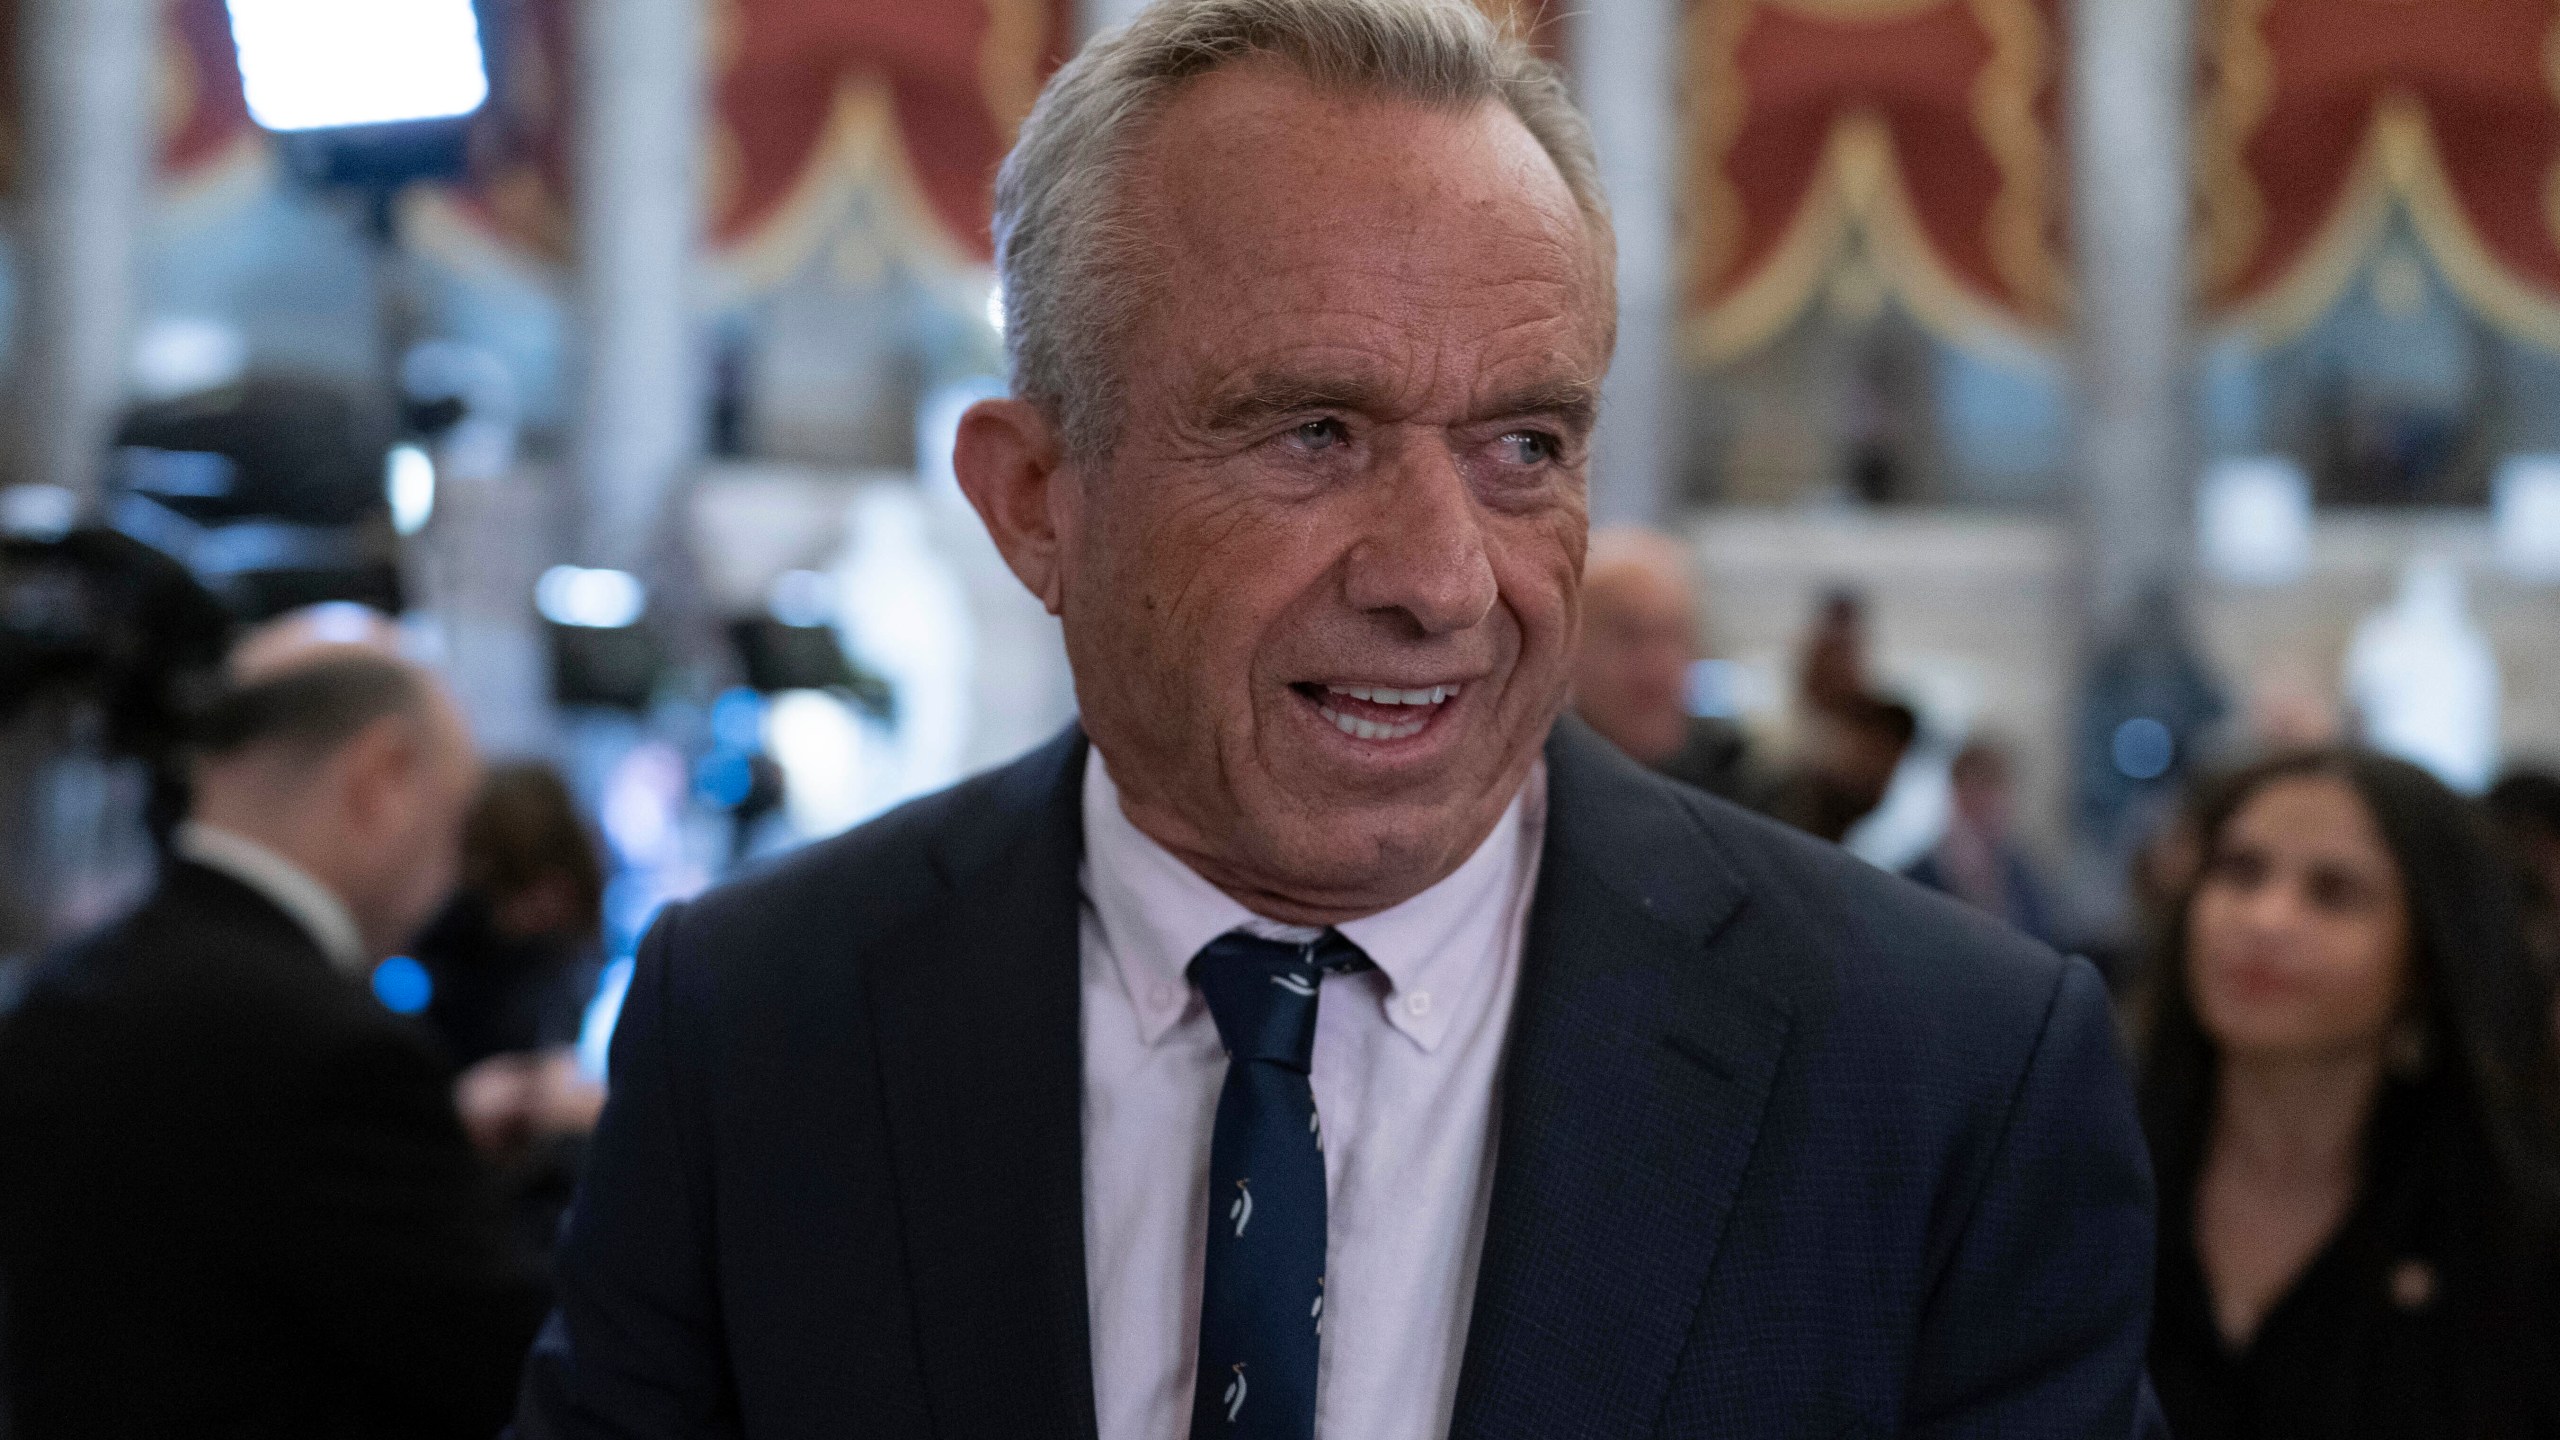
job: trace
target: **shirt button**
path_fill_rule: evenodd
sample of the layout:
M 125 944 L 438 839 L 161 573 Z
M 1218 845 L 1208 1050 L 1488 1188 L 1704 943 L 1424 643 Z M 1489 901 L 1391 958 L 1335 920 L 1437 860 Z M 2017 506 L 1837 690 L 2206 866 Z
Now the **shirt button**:
M 1429 1014 L 1432 1001 L 1430 993 L 1426 990 L 1417 990 L 1408 997 L 1406 1004 L 1409 1013 L 1417 1018 Z

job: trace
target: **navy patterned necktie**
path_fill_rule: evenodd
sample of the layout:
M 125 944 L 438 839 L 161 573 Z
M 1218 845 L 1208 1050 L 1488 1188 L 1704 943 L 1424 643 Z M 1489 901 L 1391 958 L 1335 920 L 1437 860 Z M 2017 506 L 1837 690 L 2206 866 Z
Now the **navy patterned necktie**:
M 1357 946 L 1329 928 L 1317 940 L 1297 945 L 1232 931 L 1207 945 L 1189 967 L 1228 1050 L 1229 1064 L 1216 1112 L 1210 1159 L 1210 1207 L 1191 1440 L 1311 1440 L 1314 1424 L 1327 1236 L 1327 1197 L 1321 1132 L 1309 1078 L 1319 993 L 1324 975 L 1369 965 Z

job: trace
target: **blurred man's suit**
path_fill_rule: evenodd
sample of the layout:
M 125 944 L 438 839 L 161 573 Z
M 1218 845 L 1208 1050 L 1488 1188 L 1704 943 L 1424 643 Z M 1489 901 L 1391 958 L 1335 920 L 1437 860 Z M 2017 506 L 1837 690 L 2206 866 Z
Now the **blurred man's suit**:
M 503 1221 L 454 1114 L 449 1065 L 417 1028 L 384 1009 L 294 914 L 254 886 L 209 865 L 176 859 L 141 910 L 46 963 L 0 1034 L 0 1251 L 5 1256 L 17 1440 L 69 1436 L 485 1436 L 501 1424 L 544 1298 L 535 1276 L 514 1263 Z
M 1547 745 L 1550 808 L 1504 1072 L 1493 1190 L 1451 1429 L 1458 1437 L 1967 1435 L 2119 1438 L 2135 1430 L 2151 1271 L 2150 1181 L 2103 990 L 2093 972 L 1846 855 L 1640 770 L 1570 719 Z M 613 1055 L 613 1097 L 562 1254 L 562 1308 L 536 1348 L 521 1427 L 530 1436 L 1094 1436 L 1096 1425 L 1080 1167 L 1078 929 L 1082 738 L 1072 733 L 1014 765 L 903 810 L 662 918 L 643 950 Z

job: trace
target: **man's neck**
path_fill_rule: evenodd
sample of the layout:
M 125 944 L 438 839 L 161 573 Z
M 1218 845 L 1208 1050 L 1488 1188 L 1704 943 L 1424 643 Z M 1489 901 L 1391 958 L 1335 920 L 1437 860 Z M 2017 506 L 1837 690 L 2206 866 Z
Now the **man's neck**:
M 252 889 L 295 921 L 334 967 L 351 973 L 361 971 L 369 959 L 360 928 L 343 897 L 290 856 L 265 841 L 209 818 L 198 818 L 181 826 L 174 840 L 178 856 L 217 871 Z

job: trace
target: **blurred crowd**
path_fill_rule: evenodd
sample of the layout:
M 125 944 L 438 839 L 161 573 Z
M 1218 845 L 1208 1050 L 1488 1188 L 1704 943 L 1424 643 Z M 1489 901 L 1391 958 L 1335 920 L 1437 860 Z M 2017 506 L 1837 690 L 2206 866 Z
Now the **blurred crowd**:
M 2540 1436 L 2560 1434 L 2560 1014 L 2560 777 L 2518 769 L 2473 802 L 2412 763 L 2336 742 L 2302 743 L 2321 726 L 2265 725 L 2226 741 L 2226 764 L 2201 769 L 2130 854 L 2128 921 L 2108 932 L 2075 934 L 2016 819 L 2013 757 L 1995 740 L 1972 738 L 1954 749 L 1944 834 L 1905 874 L 2052 944 L 2096 957 L 2124 999 L 2160 1192 L 2152 1377 L 2175 1434 L 2200 1440 L 2263 1436 Z M 1830 598 L 1800 651 L 1792 731 L 1770 739 L 1691 712 L 1689 674 L 1706 655 L 1686 555 L 1667 537 L 1623 531 L 1594 537 L 1575 701 L 1582 717 L 1637 761 L 1835 841 L 1876 809 L 1916 741 L 1913 711 L 1873 690 L 1856 598 Z
M 183 782 L 161 825 L 165 864 L 141 907 L 45 959 L 0 1030 L 0 1246 L 14 1434 L 158 1433 L 172 1415 L 222 1415 L 239 1434 L 488 1435 L 502 1423 L 547 1296 L 546 1261 L 606 1092 L 576 1048 L 604 964 L 605 863 L 569 784 L 543 762 L 483 763 L 441 678 L 400 655 L 396 630 L 332 606 L 249 631 L 188 723 Z M 2560 1010 L 2560 777 L 2519 770 L 2475 802 L 2410 764 L 2350 746 L 2244 736 L 2191 778 L 2127 861 L 2131 925 L 2087 932 L 2020 819 L 2017 755 L 1992 735 L 1938 736 L 1872 677 L 1866 608 L 1852 592 L 1824 597 L 1799 646 L 1783 725 L 1698 713 L 1699 588 L 1677 541 L 1625 530 L 1594 537 L 1574 701 L 1581 719 L 1641 764 L 1830 841 L 1850 836 L 1930 752 L 1944 768 L 1945 822 L 1907 876 L 2101 967 L 2123 1000 L 2160 1190 L 2153 1381 L 2179 1436 L 2560 1436 Z

